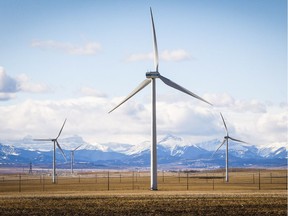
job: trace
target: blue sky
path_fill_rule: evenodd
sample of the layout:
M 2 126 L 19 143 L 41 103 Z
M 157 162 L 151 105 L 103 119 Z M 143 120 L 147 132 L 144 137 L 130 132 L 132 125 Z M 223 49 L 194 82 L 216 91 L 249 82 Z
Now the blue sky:
M 177 92 L 157 81 L 159 136 L 172 132 L 196 142 L 219 137 L 223 132 L 223 126 L 218 114 L 220 110 L 227 118 L 233 133 L 257 144 L 286 143 L 287 101 L 287 0 L 229 0 L 153 1 L 91 1 L 71 1 L 1 0 L 0 5 L 0 108 L 4 114 L 0 119 L 2 127 L 0 134 L 3 139 L 16 139 L 26 135 L 39 136 L 54 133 L 65 117 L 68 116 L 66 136 L 77 134 L 92 142 L 102 142 L 117 141 L 135 143 L 149 139 L 150 126 L 149 107 L 150 88 L 146 89 L 114 113 L 107 116 L 108 111 L 139 84 L 145 77 L 145 72 L 154 69 L 151 55 L 153 49 L 149 6 L 153 8 L 160 58 L 159 72 L 163 75 L 215 104 L 212 110 L 194 99 Z M 256 127 L 256 135 L 250 131 Z M 268 134 L 266 138 L 261 137 L 263 133 Z

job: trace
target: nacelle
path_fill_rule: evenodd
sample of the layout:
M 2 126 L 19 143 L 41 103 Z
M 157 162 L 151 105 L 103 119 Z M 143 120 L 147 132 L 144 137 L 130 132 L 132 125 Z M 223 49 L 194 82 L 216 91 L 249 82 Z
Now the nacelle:
M 160 72 L 147 72 L 146 74 L 146 78 L 158 78 L 160 74 L 158 73 Z

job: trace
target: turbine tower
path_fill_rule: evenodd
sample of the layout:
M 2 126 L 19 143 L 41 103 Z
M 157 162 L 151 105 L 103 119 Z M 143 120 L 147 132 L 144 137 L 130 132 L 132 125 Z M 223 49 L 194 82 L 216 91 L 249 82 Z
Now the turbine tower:
M 152 9 L 150 7 L 150 13 L 152 26 L 152 30 L 154 50 L 154 57 L 155 71 L 151 71 L 146 73 L 146 79 L 135 89 L 120 103 L 114 108 L 108 113 L 110 113 L 128 100 L 140 91 L 145 87 L 152 82 L 151 91 L 151 102 L 152 106 L 151 119 L 151 171 L 150 169 L 151 175 L 151 190 L 157 190 L 157 150 L 156 143 L 157 145 L 156 122 L 156 78 L 158 78 L 162 81 L 167 85 L 202 101 L 211 105 L 213 105 L 202 98 L 193 93 L 177 84 L 163 76 L 158 72 L 159 64 L 158 49 L 157 45 L 156 34 L 153 17 Z
M 82 146 L 82 144 L 73 150 L 71 150 L 71 174 L 73 174 L 73 170 L 74 160 L 74 153 L 78 148 Z
M 226 182 L 229 182 L 228 164 L 228 157 L 229 159 L 228 150 L 228 141 L 229 139 L 237 142 L 247 143 L 243 141 L 230 137 L 228 131 L 225 121 L 221 112 L 220 113 L 221 117 L 226 131 L 226 136 L 224 136 L 224 140 L 223 141 L 217 149 L 212 155 L 213 158 L 213 156 L 225 143 L 226 141 Z
M 56 184 L 56 145 L 57 145 L 66 161 L 66 157 L 59 143 L 58 142 L 58 138 L 59 138 L 61 134 L 67 119 L 66 118 L 61 128 L 57 137 L 56 138 L 40 139 L 32 139 L 35 141 L 52 141 L 54 145 L 53 148 L 53 168 L 52 183 Z

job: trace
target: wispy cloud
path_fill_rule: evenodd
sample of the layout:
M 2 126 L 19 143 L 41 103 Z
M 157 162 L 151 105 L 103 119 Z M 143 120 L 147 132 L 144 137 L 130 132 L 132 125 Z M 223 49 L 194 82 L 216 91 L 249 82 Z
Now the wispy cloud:
M 24 91 L 22 92 L 39 93 L 48 92 L 49 90 L 48 86 L 44 84 L 34 83 L 30 80 L 28 76 L 24 74 L 22 74 L 14 78 L 10 76 L 6 73 L 4 68 L 0 66 L 0 100 L 8 100 L 12 99 L 16 97 L 16 93 L 19 92 Z
M 63 52 L 72 55 L 94 55 L 98 53 L 101 49 L 101 45 L 99 43 L 95 42 L 88 42 L 82 45 L 77 45 L 70 43 L 66 42 L 62 42 L 53 40 L 33 40 L 31 44 L 32 48 L 33 47 L 44 49 L 50 49 Z
M 168 51 L 170 50 L 165 50 L 159 54 L 159 58 L 162 60 L 167 61 L 181 61 L 188 60 L 191 58 L 189 53 L 186 51 L 182 49 L 176 49 L 178 50 L 174 50 Z M 154 58 L 154 56 L 153 52 L 149 53 L 144 53 L 134 54 L 130 55 L 127 59 L 129 61 L 135 61 L 150 60 Z
M 23 74 L 22 74 L 18 76 L 17 77 L 16 79 L 19 86 L 19 88 L 21 91 L 33 93 L 42 93 L 49 92 L 50 90 L 50 89 L 47 85 L 38 83 L 33 83 L 27 75 Z
M 94 88 L 88 87 L 82 87 L 79 91 L 80 95 L 85 96 L 100 97 L 107 97 L 107 95 L 101 92 Z

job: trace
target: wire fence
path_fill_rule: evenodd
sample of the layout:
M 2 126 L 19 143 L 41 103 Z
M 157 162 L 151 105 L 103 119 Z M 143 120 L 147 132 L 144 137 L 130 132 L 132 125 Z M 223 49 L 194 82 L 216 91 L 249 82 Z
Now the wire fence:
M 79 172 L 76 174 L 70 174 L 64 171 L 59 171 L 56 179 L 56 183 L 52 183 L 52 178 L 51 173 L 47 172 L 24 174 L 26 173 L 16 174 L 0 174 L 0 192 L 31 192 L 76 191 L 91 191 L 134 190 L 150 190 L 150 172 L 130 171 L 123 172 L 107 171 L 101 171 Z M 166 172 L 164 171 L 158 172 L 158 190 L 167 191 L 208 191 L 215 190 L 219 191 L 240 190 L 287 190 L 287 170 L 265 170 L 263 171 L 235 171 L 229 173 L 229 182 L 225 182 L 225 172 Z

